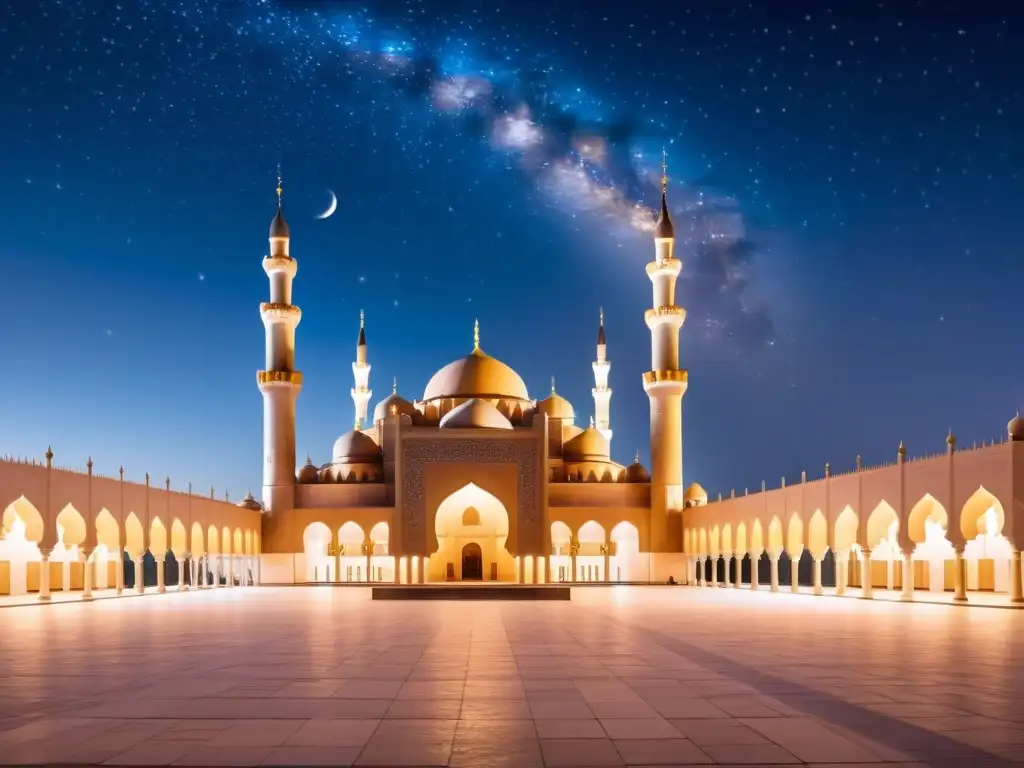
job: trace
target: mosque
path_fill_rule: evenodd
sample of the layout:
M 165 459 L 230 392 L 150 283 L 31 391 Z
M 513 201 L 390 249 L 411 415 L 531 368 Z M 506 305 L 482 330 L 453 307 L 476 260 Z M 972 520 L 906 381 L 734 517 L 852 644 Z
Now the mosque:
M 156 485 L 94 474 L 91 459 L 84 472 L 55 465 L 49 448 L 44 462 L 0 458 L 0 596 L 91 597 L 94 588 L 118 593 L 297 583 L 573 582 L 615 583 L 676 581 L 689 585 L 759 589 L 870 598 L 1024 602 L 1021 551 L 1024 546 L 1024 420 L 1019 413 L 1008 422 L 1004 439 L 961 447 L 951 430 L 937 452 L 911 457 L 902 442 L 892 462 L 837 471 L 826 462 L 823 476 L 720 496 L 711 502 L 697 483 L 683 490 L 682 401 L 689 380 L 679 361 L 679 335 L 686 313 L 675 299 L 680 269 L 663 172 L 660 210 L 653 234 L 653 258 L 646 268 L 652 287 L 652 306 L 643 314 L 651 335 L 651 367 L 640 376 L 650 404 L 650 469 L 612 459 L 608 346 L 601 316 L 594 363 L 593 420 L 577 426 L 574 406 L 554 391 L 535 401 L 517 372 L 485 352 L 477 325 L 469 354 L 444 366 L 431 377 L 420 397 L 404 398 L 395 388 L 370 411 L 370 352 L 362 317 L 353 365 L 356 427 L 338 438 L 328 459 L 296 466 L 296 401 L 304 382 L 295 357 L 300 312 L 291 291 L 297 272 L 278 184 L 278 207 L 269 232 L 270 252 L 263 262 L 271 296 L 260 308 L 266 339 L 265 369 L 256 374 L 264 408 L 262 501 L 171 490 L 170 478 Z
M 261 566 L 262 583 L 491 581 L 537 583 L 564 581 L 624 582 L 681 579 L 686 566 L 682 549 L 682 398 L 687 386 L 687 372 L 679 366 L 679 334 L 686 312 L 676 304 L 676 281 L 682 266 L 674 253 L 674 233 L 663 182 L 661 206 L 654 234 L 654 257 L 647 269 L 652 285 L 652 306 L 644 316 L 651 333 L 652 363 L 641 379 L 650 401 L 651 467 L 614 461 L 611 451 L 609 360 L 602 312 L 597 330 L 592 417 L 588 426 L 577 425 L 574 407 L 554 389 L 540 401 L 531 397 L 521 376 L 483 349 L 477 323 L 469 354 L 442 367 L 430 379 L 420 397 L 403 397 L 395 388 L 370 411 L 370 352 L 362 315 L 353 366 L 356 427 L 337 438 L 328 462 L 307 460 L 296 472 L 295 403 L 304 382 L 295 362 L 296 328 L 302 316 L 291 295 L 297 268 L 280 200 L 270 230 L 270 254 L 262 263 L 270 282 L 270 301 L 260 305 L 266 333 L 266 367 L 257 374 L 264 405 L 263 527 Z M 687 497 L 702 504 L 706 499 L 698 486 L 690 486 Z

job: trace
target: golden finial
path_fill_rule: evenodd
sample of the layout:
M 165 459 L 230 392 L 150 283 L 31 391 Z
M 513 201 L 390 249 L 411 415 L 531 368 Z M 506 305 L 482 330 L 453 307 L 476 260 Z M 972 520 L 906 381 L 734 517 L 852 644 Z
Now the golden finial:
M 898 449 L 898 456 L 902 458 L 906 456 L 907 450 L 902 440 L 901 439 Z
M 661 164 L 662 174 L 661 181 L 663 194 L 667 193 L 667 186 L 668 182 L 667 171 L 667 152 L 663 146 L 662 157 L 662 166 Z
M 635 454 L 634 461 L 635 464 L 639 464 L 639 451 L 638 448 Z
M 556 390 L 556 383 L 555 378 L 553 375 L 551 378 L 551 394 L 555 394 Z
M 603 306 L 600 306 L 602 307 L 599 307 L 599 323 L 603 328 L 604 320 Z
M 277 167 L 277 183 L 276 192 L 278 199 L 278 205 L 280 209 L 282 203 L 283 187 L 283 183 L 280 162 Z
M 364 310 L 360 309 L 360 330 L 364 329 L 365 319 L 365 315 Z
M 396 376 L 394 377 L 393 378 L 393 387 L 392 394 L 395 395 L 397 394 L 397 376 Z
M 480 352 L 480 332 L 479 323 L 478 319 L 474 321 L 474 352 Z
M 590 416 L 590 421 L 589 426 L 593 429 L 595 425 L 595 421 L 593 415 Z

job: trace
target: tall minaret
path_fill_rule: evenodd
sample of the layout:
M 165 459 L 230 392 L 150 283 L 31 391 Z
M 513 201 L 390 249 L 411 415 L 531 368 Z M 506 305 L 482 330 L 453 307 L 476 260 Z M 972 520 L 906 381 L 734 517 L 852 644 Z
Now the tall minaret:
M 652 538 L 652 551 L 672 551 L 675 543 L 667 541 L 667 512 L 683 509 L 682 422 L 682 399 L 687 387 L 687 371 L 679 367 L 679 331 L 685 319 L 685 310 L 675 303 L 676 282 L 682 267 L 681 262 L 674 258 L 674 229 L 667 206 L 667 157 L 663 151 L 661 207 L 654 231 L 655 259 L 645 267 L 653 287 L 653 308 L 646 311 L 645 319 L 652 336 L 652 370 L 643 374 L 644 387 L 650 402 Z
M 610 443 L 613 435 L 610 425 L 610 400 L 613 392 L 608 386 L 608 380 L 610 369 L 610 363 L 607 359 L 606 341 L 604 325 L 603 306 L 599 311 L 599 328 L 597 338 L 597 359 L 592 363 L 595 379 L 595 386 L 592 390 L 595 406 L 596 427 Z
M 302 374 L 295 369 L 295 330 L 301 319 L 301 310 L 292 304 L 292 283 L 297 271 L 297 262 L 289 255 L 290 231 L 282 212 L 282 185 L 280 171 L 276 190 L 278 199 L 277 212 L 271 224 L 269 234 L 270 254 L 261 262 L 270 282 L 270 301 L 261 304 L 260 311 L 265 330 L 265 359 L 266 369 L 258 372 L 258 385 L 264 400 L 264 458 L 262 500 L 265 508 L 273 514 L 294 509 L 295 463 L 295 403 L 302 384 Z
M 371 367 L 367 362 L 367 346 L 365 332 L 365 316 L 363 310 L 360 310 L 360 329 L 357 343 L 356 360 L 352 365 L 355 387 L 350 391 L 355 407 L 355 429 L 360 430 L 367 416 L 368 404 L 372 396 L 372 392 L 368 385 Z

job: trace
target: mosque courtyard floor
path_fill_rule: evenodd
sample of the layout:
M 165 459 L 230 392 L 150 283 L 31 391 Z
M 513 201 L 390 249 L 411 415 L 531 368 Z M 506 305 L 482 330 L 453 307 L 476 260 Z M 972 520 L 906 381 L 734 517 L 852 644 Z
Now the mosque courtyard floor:
M 1022 759 L 1024 740 L 1024 612 L 761 594 L 744 590 L 661 587 L 579 588 L 570 602 L 372 602 L 368 590 L 323 587 L 214 590 L 0 610 L 0 764 L 465 766 L 472 767 L 830 764 L 1004 765 Z

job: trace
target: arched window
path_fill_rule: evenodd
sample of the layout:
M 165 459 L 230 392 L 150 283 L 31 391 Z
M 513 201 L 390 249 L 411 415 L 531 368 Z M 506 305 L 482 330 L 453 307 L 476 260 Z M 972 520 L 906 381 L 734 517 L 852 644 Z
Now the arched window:
M 462 520 L 462 526 L 477 526 L 481 525 L 479 512 L 473 507 L 467 507 L 463 513 Z

